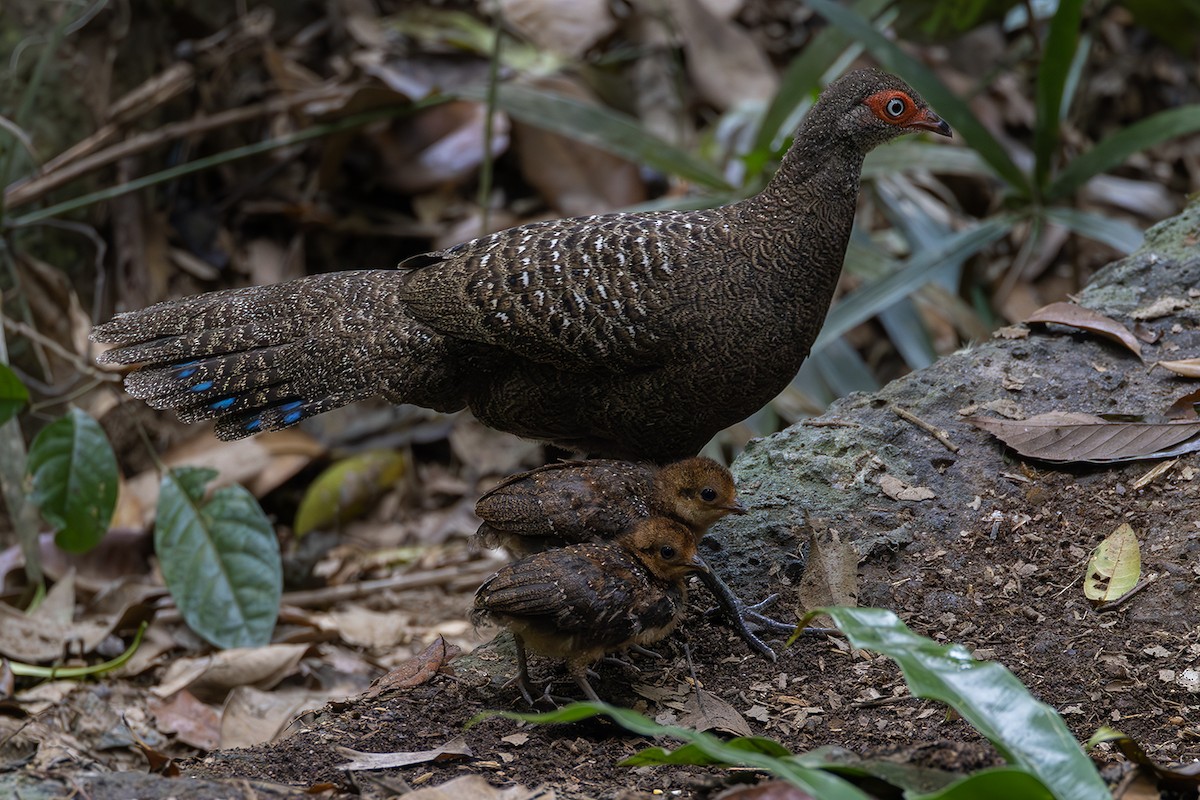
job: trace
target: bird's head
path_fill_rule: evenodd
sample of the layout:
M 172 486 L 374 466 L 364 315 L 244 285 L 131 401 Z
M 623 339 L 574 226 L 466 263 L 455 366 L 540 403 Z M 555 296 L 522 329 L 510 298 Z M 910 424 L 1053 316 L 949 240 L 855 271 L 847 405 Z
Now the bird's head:
M 729 471 L 708 457 L 692 457 L 663 467 L 654 479 L 654 504 L 656 512 L 672 517 L 684 523 L 698 539 L 713 523 L 729 514 L 744 514 L 747 510 L 737 502 L 735 483 Z
M 829 85 L 809 114 L 806 125 L 811 132 L 803 135 L 810 136 L 819 131 L 826 131 L 834 138 L 851 141 L 864 152 L 888 140 L 907 133 L 926 131 L 945 136 L 953 136 L 949 125 L 931 109 L 922 97 L 904 81 L 894 75 L 875 69 L 861 69 L 847 74 Z
M 628 543 L 649 571 L 661 579 L 670 582 L 680 581 L 689 574 L 697 572 L 709 572 L 708 568 L 698 554 L 695 539 L 687 528 L 674 521 L 661 517 L 651 517 L 640 522 L 629 535 Z

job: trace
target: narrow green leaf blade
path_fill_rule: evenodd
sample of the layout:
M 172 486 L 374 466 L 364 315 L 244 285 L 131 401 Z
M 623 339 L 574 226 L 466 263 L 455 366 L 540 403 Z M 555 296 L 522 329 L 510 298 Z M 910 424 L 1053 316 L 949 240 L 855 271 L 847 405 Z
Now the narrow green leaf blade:
M 809 5 L 825 18 L 863 44 L 884 67 L 898 73 L 916 89 L 939 115 L 943 117 L 996 172 L 1015 189 L 1024 195 L 1030 194 L 1029 178 L 1018 168 L 1001 145 L 982 124 L 970 109 L 967 103 L 944 86 L 931 70 L 906 53 L 894 42 L 853 11 L 830 0 L 809 0 Z
M 251 493 L 238 485 L 222 488 L 205 501 L 205 485 L 217 474 L 214 470 L 186 467 L 168 471 L 162 478 L 155 534 L 155 547 L 167 585 L 186 623 L 198 634 L 216 646 L 226 648 L 264 645 L 269 642 L 278 614 L 282 588 L 282 571 L 280 553 L 274 530 Z
M 1131 253 L 1141 247 L 1144 240 L 1144 233 L 1128 223 L 1095 213 L 1067 207 L 1054 207 L 1043 209 L 1042 214 L 1045 219 L 1059 224 L 1080 235 L 1108 245 L 1125 254 Z
M 913 694 L 949 704 L 988 739 L 1008 761 L 1036 776 L 1059 800 L 1109 800 L 1111 795 L 1099 774 L 1054 709 L 1034 699 L 1016 677 L 998 662 L 975 661 L 961 645 L 944 646 L 914 633 L 893 613 L 884 609 L 829 607 L 812 612 L 829 614 L 855 647 L 883 653 L 898 663 Z
M 91 549 L 102 539 L 107 530 L 115 508 L 118 488 L 118 469 L 115 456 L 104 432 L 98 423 L 83 411 L 73 408 L 64 416 L 44 428 L 34 440 L 28 456 L 27 469 L 32 479 L 33 489 L 30 499 L 40 509 L 43 516 L 56 530 L 56 544 L 66 551 L 80 553 Z
M 668 736 L 693 744 L 714 763 L 750 766 L 768 771 L 823 800 L 870 800 L 866 794 L 845 780 L 821 770 L 803 767 L 789 760 L 762 752 L 758 748 L 734 746 L 710 734 L 676 726 L 661 725 L 636 712 L 602 703 L 579 702 L 545 713 L 486 712 L 470 721 L 467 727 L 490 715 L 539 724 L 570 723 L 600 715 L 607 716 L 625 729 L 649 737 Z
M 1016 797 L 1025 800 L 1055 800 L 1054 796 L 1041 781 L 1025 770 L 1009 767 L 999 767 L 982 770 L 972 774 L 939 791 L 928 793 L 914 793 L 906 795 L 906 800 L 1011 800 Z
M 5 364 L 0 364 L 0 426 L 5 423 L 19 412 L 28 401 L 29 397 L 27 389 L 9 366 Z
M 1073 160 L 1055 179 L 1045 194 L 1048 199 L 1060 199 L 1071 195 L 1089 179 L 1122 164 L 1130 155 L 1171 139 L 1200 132 L 1200 105 L 1190 105 L 1159 112 L 1124 129 L 1103 140 Z
M 711 189 L 727 191 L 731 188 L 716 168 L 692 154 L 668 143 L 650 133 L 635 119 L 600 106 L 592 105 L 561 95 L 529 87 L 505 83 L 496 87 L 496 106 L 512 116 L 525 123 L 593 146 Z M 457 96 L 478 101 L 486 100 L 483 88 L 470 87 L 458 90 Z
M 1035 101 L 1036 115 L 1034 129 L 1035 187 L 1045 189 L 1050 172 L 1052 160 L 1059 141 L 1059 132 L 1063 109 L 1064 89 L 1071 72 L 1074 57 L 1078 44 L 1083 0 L 1060 0 L 1042 49 L 1042 59 L 1038 71 Z
M 912 258 L 899 270 L 846 296 L 832 308 L 812 349 L 812 353 L 818 352 L 838 337 L 915 291 L 948 260 L 968 257 L 1005 235 L 1017 219 L 1011 215 L 996 215 L 973 227 L 947 237 L 939 248 L 922 252 Z

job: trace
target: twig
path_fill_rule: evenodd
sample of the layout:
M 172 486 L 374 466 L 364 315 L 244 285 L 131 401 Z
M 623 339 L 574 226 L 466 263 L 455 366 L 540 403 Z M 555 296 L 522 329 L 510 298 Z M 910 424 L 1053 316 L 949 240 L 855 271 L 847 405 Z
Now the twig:
M 79 372 L 99 381 L 108 382 L 120 382 L 121 378 L 119 374 L 102 371 L 91 365 L 83 358 L 25 323 L 4 317 L 4 327 L 15 334 L 23 336 L 47 348 L 66 360 Z
M 894 404 L 888 405 L 892 412 L 902 419 L 927 432 L 941 444 L 953 453 L 957 453 L 960 448 L 949 439 L 949 433 L 926 422 L 907 410 Z
M 1101 613 L 1112 611 L 1117 609 L 1131 599 L 1135 595 L 1157 580 L 1157 573 L 1153 573 L 1142 580 L 1122 596 L 1111 601 L 1095 606 L 1095 611 Z

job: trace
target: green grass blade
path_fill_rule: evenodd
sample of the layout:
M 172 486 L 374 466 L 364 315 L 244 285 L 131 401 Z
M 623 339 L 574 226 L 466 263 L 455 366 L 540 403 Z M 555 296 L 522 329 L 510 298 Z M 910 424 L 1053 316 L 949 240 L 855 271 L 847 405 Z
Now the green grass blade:
M 786 69 L 777 92 L 771 101 L 761 121 L 752 152 L 757 153 L 769 153 L 780 136 L 790 132 L 782 129 L 798 107 L 812 96 L 821 79 L 838 58 L 854 42 L 850 35 L 833 25 L 818 32 Z M 851 7 L 865 18 L 872 18 L 886 8 L 891 0 L 860 0 Z
M 1079 37 L 1079 30 L 1082 13 L 1082 0 L 1060 0 L 1043 47 L 1042 58 L 1037 77 L 1035 104 L 1034 145 L 1035 165 L 1034 184 L 1038 192 L 1046 187 L 1050 174 L 1052 161 L 1059 142 L 1060 121 L 1064 111 L 1064 88 L 1070 75 Z
M 899 74 L 915 88 L 938 114 L 942 116 L 995 171 L 1018 192 L 1027 197 L 1030 193 L 1029 179 L 1015 164 L 1004 149 L 972 112 L 966 102 L 946 88 L 928 68 L 905 52 L 894 42 L 853 11 L 830 0 L 809 0 L 809 5 L 831 23 L 855 38 L 886 68 Z
M 710 189 L 726 191 L 732 189 L 715 167 L 694 155 L 670 144 L 648 132 L 636 119 L 600 106 L 592 105 L 558 94 L 513 84 L 502 84 L 497 87 L 496 106 L 524 123 L 591 145 L 629 160 L 687 180 Z M 458 90 L 457 97 L 479 101 L 487 99 L 484 89 L 475 87 Z
M 872 179 L 882 176 L 919 170 L 924 170 L 940 175 L 956 175 L 994 179 L 998 175 L 977 152 L 968 148 L 946 146 L 944 142 L 928 142 L 912 138 L 902 138 L 874 149 L 865 159 L 862 173 L 863 179 Z
M 882 279 L 852 293 L 840 301 L 832 308 L 812 349 L 816 353 L 857 325 L 871 318 L 881 311 L 920 288 L 946 261 L 968 257 L 1005 235 L 1016 221 L 1015 215 L 1001 214 L 990 218 L 971 228 L 947 237 L 939 248 L 922 252 L 907 261 L 902 268 Z
M 1200 131 L 1200 105 L 1191 105 L 1159 112 L 1116 133 L 1095 145 L 1087 152 L 1074 159 L 1054 180 L 1044 195 L 1049 199 L 1061 199 L 1071 195 L 1090 178 L 1122 164 L 1130 155 L 1168 140 Z
M 600 715 L 607 716 L 623 728 L 641 735 L 651 737 L 668 736 L 695 745 L 698 752 L 714 763 L 748 766 L 768 771 L 823 800 L 869 800 L 869 796 L 843 779 L 822 770 L 803 767 L 789 760 L 762 752 L 760 748 L 733 745 L 710 734 L 676 726 L 661 725 L 636 712 L 602 703 L 579 702 L 545 713 L 486 712 L 467 722 L 467 728 L 486 718 L 494 716 L 538 724 L 570 723 Z
M 869 649 L 886 655 L 898 663 L 912 692 L 917 697 L 935 699 L 951 706 L 982 733 L 1011 764 L 1032 773 L 1060 800 L 1112 800 L 1106 784 L 1058 714 L 1049 706 L 1036 700 L 1012 673 L 997 662 L 977 661 L 960 645 L 945 646 L 912 632 L 894 613 L 883 609 L 832 607 L 811 612 L 829 614 L 855 648 Z
M 1042 215 L 1046 220 L 1058 223 L 1077 234 L 1108 245 L 1125 254 L 1129 254 L 1141 247 L 1144 240 L 1144 233 L 1128 223 L 1098 214 L 1077 209 L 1064 207 L 1054 207 L 1042 210 Z
M 1010 767 L 999 767 L 982 770 L 963 778 L 951 785 L 935 792 L 906 794 L 905 800 L 1011 800 L 1016 797 L 1025 800 L 1055 800 L 1054 796 L 1037 777 L 1024 770 Z

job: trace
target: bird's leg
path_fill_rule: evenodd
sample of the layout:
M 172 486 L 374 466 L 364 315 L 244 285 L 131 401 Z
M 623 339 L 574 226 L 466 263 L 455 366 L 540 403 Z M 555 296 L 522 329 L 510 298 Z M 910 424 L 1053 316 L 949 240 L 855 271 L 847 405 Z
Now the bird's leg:
M 568 662 L 568 670 L 572 677 L 588 699 L 597 703 L 603 702 L 595 692 L 588 681 L 587 676 L 587 669 L 585 663 L 573 662 Z
M 518 674 L 509 684 L 515 683 L 523 698 L 531 707 L 536 707 L 530 689 L 530 681 L 528 671 L 526 651 L 522 637 L 514 633 L 513 637 L 515 645 L 518 669 Z
M 628 651 L 656 659 L 661 660 L 665 658 L 662 654 L 644 647 L 635 643 L 627 647 Z
M 759 613 L 759 609 L 773 601 L 775 595 L 750 607 L 737 597 L 724 581 L 710 568 L 707 572 L 699 572 L 700 579 L 713 594 L 719 606 L 735 630 L 751 649 L 772 662 L 776 662 L 776 656 L 773 650 L 755 634 L 755 630 L 771 633 L 791 633 L 796 626 L 778 621 Z

